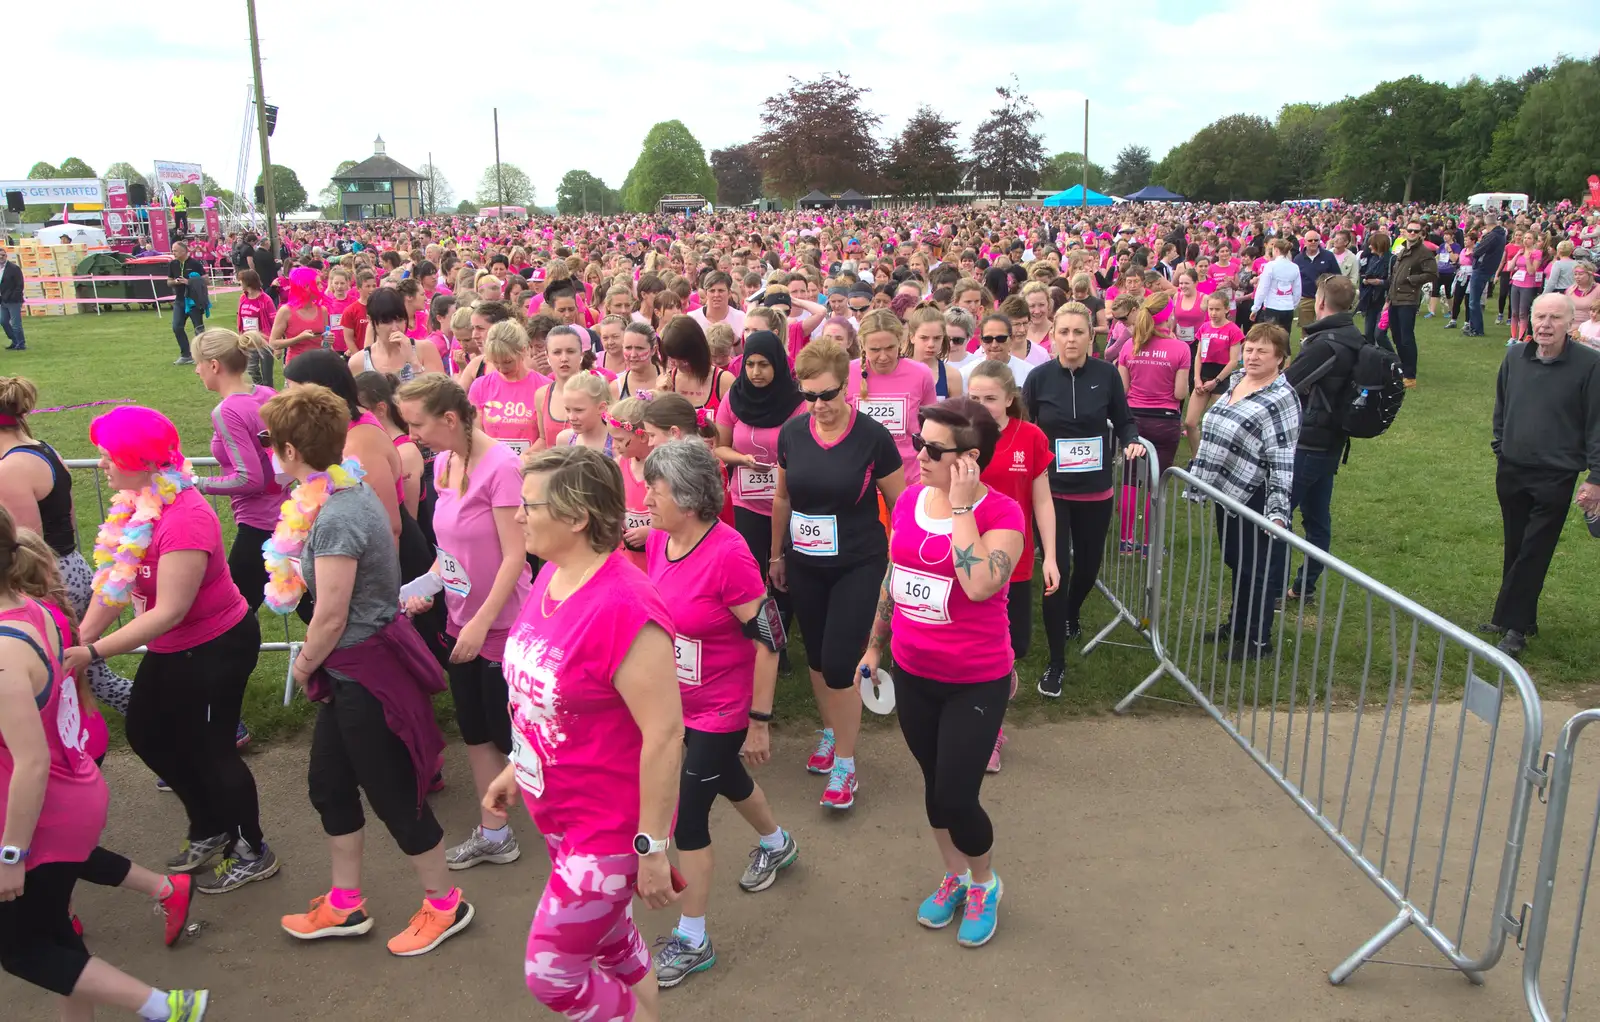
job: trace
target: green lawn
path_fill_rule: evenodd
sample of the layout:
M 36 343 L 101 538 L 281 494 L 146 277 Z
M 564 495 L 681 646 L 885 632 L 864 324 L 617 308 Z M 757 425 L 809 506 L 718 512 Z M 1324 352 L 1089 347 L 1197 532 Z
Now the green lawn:
M 1468 629 L 1487 618 L 1498 585 L 1501 545 L 1489 437 L 1494 381 L 1508 331 L 1490 326 L 1487 338 L 1473 339 L 1442 329 L 1443 318 L 1419 322 L 1421 386 L 1409 394 L 1401 416 L 1386 437 L 1359 443 L 1339 475 L 1334 500 L 1334 552 L 1351 564 Z M 209 454 L 211 398 L 190 368 L 170 365 L 177 353 L 168 318 L 147 311 L 27 319 L 28 352 L 6 354 L 0 370 L 25 374 L 38 384 L 43 408 L 120 397 L 159 407 L 175 420 L 192 457 Z M 1595 550 L 1579 514 L 1573 513 L 1551 568 L 1540 613 L 1540 634 L 1523 658 L 1531 675 L 1547 696 L 1593 680 L 1592 587 Z M 1017 708 L 1055 715 L 1106 710 L 1154 667 L 1149 650 L 1103 647 L 1086 659 L 1072 658 L 1065 699 L 1045 707 L 1031 686 L 1044 664 L 1043 634 L 1038 632 L 1034 650 L 1021 669 L 1025 681 Z M 290 730 L 309 715 L 301 700 L 286 710 L 281 704 L 286 657 L 264 653 L 246 700 L 245 718 L 262 738 Z M 32 427 L 67 457 L 93 457 L 86 427 L 99 408 L 36 416 Z M 76 472 L 81 547 L 88 556 L 99 517 L 94 472 Z M 780 682 L 779 715 L 805 719 L 813 714 L 809 689 L 799 669 Z M 1109 616 L 1105 601 L 1096 594 L 1085 609 L 1085 629 L 1092 634 Z M 285 633 L 281 619 L 263 612 L 263 634 L 281 641 Z M 232 326 L 234 297 L 222 297 L 215 321 Z M 1132 638 L 1126 628 L 1112 638 Z

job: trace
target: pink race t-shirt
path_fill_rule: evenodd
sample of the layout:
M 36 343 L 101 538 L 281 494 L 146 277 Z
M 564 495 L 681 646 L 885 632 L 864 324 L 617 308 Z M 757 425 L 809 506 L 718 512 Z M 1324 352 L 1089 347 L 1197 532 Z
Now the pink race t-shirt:
M 765 465 L 776 466 L 778 434 L 782 427 L 754 428 L 740 421 L 732 411 L 731 402 L 724 400 L 717 406 L 715 424 L 731 431 L 732 447 L 738 453 L 751 455 Z M 775 494 L 776 468 L 763 472 L 748 466 L 737 466 L 729 470 L 734 505 L 770 518 Z M 790 418 L 804 415 L 807 407 L 803 402 L 797 405 Z
M 1177 411 L 1181 405 L 1174 395 L 1176 378 L 1188 371 L 1191 365 L 1191 355 L 1187 344 L 1174 338 L 1154 337 L 1148 341 L 1136 356 L 1133 352 L 1133 344 L 1129 343 L 1118 353 L 1116 364 L 1127 369 L 1129 380 L 1127 399 L 1129 408 L 1166 409 Z
M 1221 327 L 1212 326 L 1208 321 L 1196 331 L 1197 347 L 1202 362 L 1223 365 L 1231 359 L 1231 347 L 1243 344 L 1243 331 L 1233 321 L 1225 321 Z
M 437 496 L 433 520 L 440 574 L 446 584 L 444 594 L 448 616 L 447 633 L 453 637 L 479 612 L 492 589 L 503 558 L 493 510 L 518 508 L 521 503 L 521 479 L 519 457 L 503 444 L 491 445 L 467 476 L 467 491 L 464 497 L 448 486 L 445 467 L 449 454 L 440 454 L 434 458 L 433 470 Z M 529 592 L 531 574 L 525 559 L 518 553 L 523 565 L 515 588 L 492 623 L 479 653 L 485 660 L 503 661 L 506 638 Z
M 746 543 L 736 530 L 719 520 L 690 552 L 674 562 L 667 554 L 668 533 L 653 530 L 647 543 L 648 575 L 672 613 L 676 667 L 686 726 L 700 731 L 722 733 L 738 731 L 748 726 L 748 713 L 752 706 L 755 648 L 730 608 L 760 599 L 766 592 L 759 568 Z
M 614 552 L 581 588 L 559 603 L 546 597 L 556 567 L 547 563 L 539 574 L 508 638 L 503 666 L 510 701 L 515 775 L 536 824 L 545 835 L 561 835 L 568 849 L 590 855 L 630 854 L 639 819 L 641 733 L 614 683 L 615 675 L 645 625 L 654 625 L 672 637 L 674 624 L 656 588 L 643 573 Z
M 537 438 L 536 407 L 535 396 L 539 388 L 550 382 L 548 377 L 530 370 L 521 380 L 509 381 L 497 371 L 490 370 L 473 382 L 469 390 L 469 400 L 480 412 L 483 430 L 520 454 Z
M 270 333 L 276 313 L 276 307 L 270 296 L 264 291 L 253 297 L 241 294 L 237 312 L 237 328 L 240 333 L 248 331 L 258 331 L 265 334 Z
M 980 683 L 1004 677 L 1011 671 L 1015 659 L 1009 641 L 993 641 L 1007 634 L 1008 585 L 988 599 L 974 604 L 956 579 L 953 552 L 953 519 L 934 520 L 925 513 L 930 488 L 918 483 L 908 488 L 896 503 L 892 514 L 890 583 L 894 606 L 890 646 L 895 663 L 909 672 L 931 680 L 950 683 Z M 991 488 L 972 510 L 980 536 L 994 530 L 1025 531 L 1023 513 L 1016 501 Z
M 919 430 L 918 409 L 939 402 L 932 372 L 927 366 L 908 358 L 900 358 L 894 370 L 887 375 L 869 371 L 867 380 L 868 396 L 865 402 L 858 402 L 861 381 L 862 363 L 860 359 L 852 360 L 845 385 L 848 403 L 853 407 L 859 404 L 862 411 L 888 429 L 901 456 L 907 478 L 915 478 L 917 455 L 911 444 L 911 436 Z
M 157 569 L 161 555 L 175 551 L 200 550 L 208 555 L 200 586 L 184 618 L 178 625 L 147 643 L 149 650 L 158 654 L 192 649 L 228 631 L 248 613 L 248 605 L 230 576 L 218 517 L 204 496 L 192 487 L 184 490 L 165 509 L 155 524 L 150 545 L 137 572 L 132 591 L 132 604 L 135 615 L 157 605 Z

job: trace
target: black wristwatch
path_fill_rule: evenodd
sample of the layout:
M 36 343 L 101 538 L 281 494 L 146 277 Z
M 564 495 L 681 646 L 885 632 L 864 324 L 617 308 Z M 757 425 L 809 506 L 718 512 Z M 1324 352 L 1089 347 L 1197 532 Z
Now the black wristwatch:
M 771 722 L 774 718 L 773 713 L 758 711 L 753 709 L 748 712 L 749 719 L 759 722 Z

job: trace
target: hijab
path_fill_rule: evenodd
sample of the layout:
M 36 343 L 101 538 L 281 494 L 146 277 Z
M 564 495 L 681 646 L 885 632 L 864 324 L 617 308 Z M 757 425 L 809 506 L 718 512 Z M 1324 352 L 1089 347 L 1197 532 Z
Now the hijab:
M 770 330 L 752 332 L 746 339 L 740 373 L 728 394 L 728 401 L 732 411 L 739 421 L 753 428 L 772 428 L 781 426 L 789 419 L 802 400 L 785 351 L 777 335 Z M 748 375 L 748 357 L 759 354 L 773 366 L 774 378 L 765 388 L 754 385 Z

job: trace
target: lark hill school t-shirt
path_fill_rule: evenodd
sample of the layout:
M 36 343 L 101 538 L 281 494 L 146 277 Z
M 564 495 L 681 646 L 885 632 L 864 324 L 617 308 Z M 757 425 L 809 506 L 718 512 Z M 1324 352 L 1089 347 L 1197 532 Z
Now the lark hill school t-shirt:
M 877 421 L 852 409 L 850 422 L 844 434 L 826 446 L 817 437 L 812 415 L 789 420 L 779 431 L 778 463 L 784 470 L 791 508 L 790 534 L 784 550 L 819 564 L 845 566 L 886 557 L 888 543 L 879 516 L 874 483 L 902 467 L 902 458 L 888 430 Z
M 675 626 L 659 593 L 646 576 L 614 552 L 585 584 L 560 603 L 546 597 L 556 566 L 547 563 L 536 578 L 508 639 L 503 665 L 510 701 L 515 775 L 536 824 L 545 835 L 562 835 L 565 848 L 585 855 L 631 854 L 633 836 L 638 832 L 640 732 L 613 681 L 635 639 L 647 624 L 659 627 L 670 639 Z
M 163 512 L 154 527 L 151 542 L 137 572 L 132 591 L 132 607 L 136 615 L 157 605 L 157 570 L 162 554 L 197 549 L 208 555 L 199 589 L 185 617 L 178 625 L 146 644 L 152 652 L 165 653 L 189 650 L 219 636 L 237 624 L 248 611 L 248 605 L 230 576 L 219 520 L 205 497 L 195 488 L 184 489 Z
M 437 495 L 433 525 L 438 545 L 436 553 L 448 615 L 447 633 L 454 638 L 477 615 L 491 591 L 503 557 L 493 510 L 518 508 L 521 503 L 520 459 L 507 445 L 495 444 L 481 456 L 477 466 L 467 473 L 467 490 L 464 496 L 449 486 L 446 466 L 450 455 L 440 454 L 434 459 L 433 470 Z M 488 630 L 479 655 L 486 660 L 501 662 L 508 633 L 529 593 L 531 574 L 524 558 L 524 562 L 515 588 Z
M 398 552 L 391 537 L 387 512 L 371 487 L 364 483 L 333 492 L 317 515 L 308 534 L 301 557 L 301 569 L 310 595 L 316 596 L 316 561 L 318 557 L 346 557 L 357 561 L 346 626 L 335 647 L 342 649 L 361 643 L 385 627 L 398 614 L 398 595 L 401 582 Z
M 776 466 L 779 427 L 755 428 L 741 422 L 733 412 L 731 402 L 724 400 L 718 405 L 715 415 L 716 425 L 730 429 L 733 449 L 738 453 L 751 455 L 764 465 Z M 771 517 L 776 485 L 776 468 L 760 469 L 740 465 L 732 468 L 729 473 L 734 505 L 767 517 Z M 791 419 L 805 415 L 805 404 L 797 404 Z
M 270 333 L 276 313 L 276 307 L 270 296 L 264 291 L 252 298 L 241 293 L 237 313 L 238 332 L 258 331 L 264 334 Z
M 919 430 L 918 410 L 939 401 L 932 372 L 928 367 L 911 359 L 901 358 L 890 374 L 879 374 L 869 370 L 867 379 L 868 397 L 863 401 L 858 400 L 863 362 L 859 359 L 851 361 L 846 389 L 848 402 L 884 426 L 891 436 L 900 455 L 908 478 L 912 477 L 917 459 L 909 438 Z
M 929 488 L 920 484 L 907 488 L 893 511 L 890 581 L 894 610 L 891 626 L 891 650 L 895 664 L 916 675 L 947 683 L 981 683 L 1005 677 L 1015 662 L 1009 642 L 993 640 L 1008 633 L 1007 586 L 985 601 L 972 602 L 956 577 L 953 539 L 954 520 L 929 518 L 926 508 Z M 1022 510 L 1014 500 L 992 489 L 979 500 L 972 512 L 980 536 L 995 530 L 1026 531 Z
M 705 732 L 728 733 L 746 729 L 753 698 L 754 646 L 730 608 L 762 598 L 766 591 L 757 563 L 739 532 L 718 520 L 694 548 L 675 562 L 667 556 L 668 533 L 653 530 L 647 544 L 648 574 L 666 604 L 672 608 L 676 665 L 686 727 Z
M 1196 331 L 1197 347 L 1202 363 L 1212 363 L 1224 366 L 1230 359 L 1232 346 L 1243 344 L 1243 332 L 1238 325 L 1230 321 L 1225 321 L 1221 327 L 1212 326 L 1209 321 Z
M 1190 371 L 1191 356 L 1188 344 L 1173 338 L 1156 337 L 1147 342 L 1136 356 L 1133 352 L 1133 343 L 1125 345 L 1119 353 L 1116 364 L 1127 369 L 1129 378 L 1127 401 L 1130 408 L 1179 410 L 1180 403 L 1174 395 L 1176 379 Z
M 469 392 L 469 400 L 480 412 L 484 431 L 520 456 L 537 437 L 537 417 L 536 392 L 550 382 L 549 378 L 532 371 L 518 381 L 509 381 L 497 371 L 491 370 L 472 382 Z
M 1038 426 L 1012 417 L 1002 431 L 991 461 L 981 472 L 980 481 L 985 485 L 1004 494 L 1018 503 L 1024 517 L 1023 550 L 1011 577 L 1012 582 L 1025 581 L 1032 577 L 1034 562 L 1034 533 L 1032 490 L 1035 479 L 1048 471 L 1051 460 L 1050 444 Z

